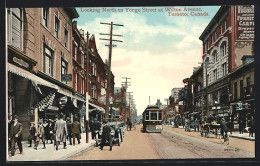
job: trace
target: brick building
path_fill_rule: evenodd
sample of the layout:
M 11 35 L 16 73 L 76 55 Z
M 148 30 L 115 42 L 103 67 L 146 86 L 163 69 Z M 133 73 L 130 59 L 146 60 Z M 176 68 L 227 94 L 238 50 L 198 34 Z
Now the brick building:
M 17 114 L 24 127 L 23 139 L 26 140 L 28 136 L 29 126 L 29 121 L 35 121 L 37 126 L 38 119 L 53 118 L 56 112 L 62 112 L 66 114 L 67 110 L 71 109 L 72 104 L 70 99 L 83 100 L 74 95 L 74 90 L 72 87 L 72 82 L 62 82 L 61 77 L 63 73 L 72 74 L 71 44 L 72 26 L 72 19 L 76 18 L 79 16 L 74 8 L 8 8 L 7 11 L 7 52 L 8 60 L 7 64 L 8 78 L 8 114 L 10 119 L 13 114 Z M 66 65 L 62 67 L 63 61 Z

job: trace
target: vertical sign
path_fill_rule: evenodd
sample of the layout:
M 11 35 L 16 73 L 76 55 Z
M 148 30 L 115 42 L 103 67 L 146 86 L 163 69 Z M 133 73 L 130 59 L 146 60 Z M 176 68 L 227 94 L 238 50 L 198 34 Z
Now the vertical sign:
M 254 6 L 252 5 L 245 5 L 241 6 L 239 5 L 235 7 L 236 19 L 235 18 L 236 22 L 235 21 L 236 26 L 235 30 L 236 32 L 236 40 L 243 41 L 253 41 L 254 39 Z

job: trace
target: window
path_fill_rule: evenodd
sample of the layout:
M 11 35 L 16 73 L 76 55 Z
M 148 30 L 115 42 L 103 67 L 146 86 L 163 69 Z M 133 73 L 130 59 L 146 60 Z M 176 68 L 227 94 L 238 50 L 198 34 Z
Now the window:
M 244 95 L 244 94 L 243 91 L 244 93 L 243 84 L 243 80 L 240 80 L 240 97 L 241 99 Z
M 92 84 L 92 90 L 91 88 L 92 92 L 91 94 L 92 98 L 96 99 L 96 95 L 97 89 L 95 84 Z
M 81 93 L 84 94 L 85 92 L 85 80 L 86 79 L 82 78 L 82 89 L 81 87 L 82 91 Z
M 222 73 L 224 77 L 227 73 L 226 70 L 226 63 L 223 63 L 222 66 Z
M 22 49 L 22 10 L 18 8 L 10 8 L 8 9 L 7 10 L 7 25 L 8 23 L 7 30 L 7 35 L 8 43 L 20 49 Z
M 145 120 L 149 120 L 149 112 L 146 112 L 145 115 Z
M 43 65 L 44 63 L 43 70 L 46 74 L 53 76 L 52 75 L 52 67 L 53 69 L 52 60 L 52 52 L 48 47 L 44 46 L 44 55 L 43 59 L 44 57 L 43 61 L 44 59 Z
M 43 8 L 43 18 L 42 22 L 45 27 L 48 27 L 49 11 L 49 8 Z
M 152 112 L 150 113 L 151 117 L 151 120 L 157 120 L 157 112 Z
M 250 85 L 250 77 L 247 77 L 247 87 L 251 86 Z
M 217 69 L 215 69 L 214 71 L 213 69 L 213 73 L 214 81 L 218 80 L 217 79 Z
M 93 62 L 92 61 L 91 67 L 92 75 L 96 76 L 96 64 Z
M 237 82 L 235 82 L 234 85 L 234 99 L 237 99 Z
M 220 34 L 224 33 L 223 32 L 223 27 L 221 23 L 220 30 Z
M 75 76 L 74 87 L 75 91 L 77 91 L 77 81 L 78 83 L 77 76 L 78 78 L 77 74 L 78 76 L 77 72 L 75 72 Z
M 68 47 L 68 31 L 65 27 L 64 29 L 64 45 L 67 49 Z
M 159 113 L 158 117 L 159 116 L 158 120 L 162 120 L 162 113 L 160 111 Z
M 59 35 L 60 31 L 59 33 L 60 29 L 59 31 L 60 27 L 60 21 L 56 15 L 55 18 L 55 29 L 54 27 L 55 31 L 55 37 L 58 38 L 59 38 L 59 37 L 60 33 Z
M 208 41 L 206 41 L 204 46 L 205 48 L 205 53 L 208 49 Z
M 222 57 L 226 55 L 226 42 L 223 42 L 220 47 L 220 53 Z
M 81 56 L 81 65 L 83 69 L 84 67 L 84 53 L 82 51 Z
M 212 54 L 212 63 L 216 63 L 218 59 L 217 58 L 217 51 L 215 50 Z
M 77 50 L 78 48 L 76 44 L 75 43 L 74 52 L 74 58 L 76 62 L 77 60 Z
M 227 21 L 225 19 L 224 24 L 224 31 L 228 30 L 227 29 Z
M 67 74 L 68 66 L 67 62 L 62 58 L 61 59 L 61 75 L 66 74 Z M 63 82 L 67 83 L 64 81 L 63 81 Z

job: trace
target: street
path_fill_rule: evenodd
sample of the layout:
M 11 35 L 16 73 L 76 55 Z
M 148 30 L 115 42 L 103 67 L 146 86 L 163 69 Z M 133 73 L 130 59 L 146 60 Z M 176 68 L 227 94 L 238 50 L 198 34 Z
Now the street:
M 109 151 L 109 146 L 105 146 L 102 151 L 96 147 L 92 147 L 66 159 L 68 160 L 118 160 L 145 159 L 188 159 L 211 158 L 254 158 L 254 141 L 244 140 L 236 138 L 230 138 L 230 144 L 229 146 L 221 144 L 218 138 L 213 137 L 207 138 L 201 137 L 199 132 L 185 132 L 184 129 L 168 127 L 169 126 L 164 126 L 164 129 L 162 133 L 141 133 L 141 125 L 137 125 L 136 130 L 130 131 L 125 131 L 126 135 L 123 142 L 120 146 L 114 145 L 113 148 L 113 152 Z

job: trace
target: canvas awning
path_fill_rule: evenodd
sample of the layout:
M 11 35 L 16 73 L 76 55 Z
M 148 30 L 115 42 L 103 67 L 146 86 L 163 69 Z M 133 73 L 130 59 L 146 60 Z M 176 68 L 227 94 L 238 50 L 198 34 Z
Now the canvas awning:
M 7 65 L 7 71 L 15 74 L 24 78 L 31 80 L 36 85 L 38 84 L 46 86 L 54 89 L 58 89 L 58 86 L 43 79 L 37 76 L 32 73 L 30 73 L 30 72 L 16 66 L 9 63 Z
M 34 106 L 31 108 L 34 109 L 38 108 L 39 111 L 43 111 L 43 109 L 44 109 L 50 106 L 50 104 L 51 106 L 53 102 L 55 97 L 56 92 L 52 92 L 44 98 Z

